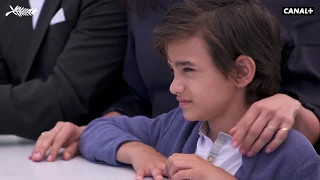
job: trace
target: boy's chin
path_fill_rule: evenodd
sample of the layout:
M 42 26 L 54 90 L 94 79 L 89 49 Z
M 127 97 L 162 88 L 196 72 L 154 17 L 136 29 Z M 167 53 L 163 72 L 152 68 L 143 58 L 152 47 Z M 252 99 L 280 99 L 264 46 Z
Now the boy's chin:
M 185 120 L 192 122 L 197 121 L 199 121 L 200 118 L 194 113 L 183 111 L 183 115 Z

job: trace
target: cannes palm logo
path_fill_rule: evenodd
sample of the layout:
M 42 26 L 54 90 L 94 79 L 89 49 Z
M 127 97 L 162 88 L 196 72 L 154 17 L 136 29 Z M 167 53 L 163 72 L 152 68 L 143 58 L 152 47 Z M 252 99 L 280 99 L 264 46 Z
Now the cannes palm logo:
M 17 6 L 14 8 L 10 5 L 9 6 L 11 10 L 12 11 L 7 12 L 5 15 L 5 16 L 9 16 L 11 13 L 15 15 L 20 17 L 27 16 L 33 16 L 37 11 L 36 9 L 28 8 Z

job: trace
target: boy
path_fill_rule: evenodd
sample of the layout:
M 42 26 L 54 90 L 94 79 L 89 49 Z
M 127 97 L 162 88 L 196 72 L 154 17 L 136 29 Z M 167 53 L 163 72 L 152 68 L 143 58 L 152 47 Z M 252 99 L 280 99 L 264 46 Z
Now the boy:
M 297 131 L 291 129 L 285 142 L 271 154 L 267 154 L 262 151 L 254 157 L 241 156 L 239 149 L 233 149 L 231 142 L 232 137 L 228 133 L 245 113 L 252 103 L 261 99 L 274 95 L 278 91 L 280 78 L 281 45 L 279 27 L 275 19 L 267 10 L 254 0 L 187 0 L 182 4 L 177 4 L 169 10 L 159 27 L 155 30 L 154 45 L 155 50 L 166 57 L 174 73 L 174 79 L 169 90 L 178 97 L 179 108 L 153 119 L 140 116 L 131 118 L 125 116 L 115 117 L 107 119 L 101 118 L 90 123 L 84 132 L 80 140 L 80 150 L 83 156 L 91 161 L 106 163 L 110 165 L 119 166 L 125 164 L 132 164 L 137 173 L 137 179 L 141 179 L 146 176 L 151 176 L 158 180 L 166 176 L 173 180 L 178 179 L 221 179 L 225 180 L 232 179 L 320 179 L 320 159 L 307 139 Z M 276 121 L 266 125 L 266 133 L 274 133 L 273 127 L 277 127 Z M 277 131 L 284 132 L 291 127 L 282 127 Z

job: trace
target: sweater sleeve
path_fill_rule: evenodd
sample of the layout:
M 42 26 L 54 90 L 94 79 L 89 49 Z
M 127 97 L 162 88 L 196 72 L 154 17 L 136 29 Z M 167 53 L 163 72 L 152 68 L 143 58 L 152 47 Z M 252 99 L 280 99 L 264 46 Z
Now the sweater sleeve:
M 155 147 L 157 143 L 166 131 L 170 126 L 173 121 L 179 110 L 175 109 L 168 113 L 164 114 L 152 119 L 144 116 L 137 116 L 131 118 L 127 116 L 116 116 L 108 118 L 99 118 L 91 122 L 86 128 L 83 133 L 81 137 L 79 146 L 82 156 L 92 162 L 100 163 L 104 163 L 115 166 L 119 166 L 124 165 L 116 160 L 116 154 L 118 150 L 123 143 L 130 142 L 134 141 L 141 142 L 152 147 Z

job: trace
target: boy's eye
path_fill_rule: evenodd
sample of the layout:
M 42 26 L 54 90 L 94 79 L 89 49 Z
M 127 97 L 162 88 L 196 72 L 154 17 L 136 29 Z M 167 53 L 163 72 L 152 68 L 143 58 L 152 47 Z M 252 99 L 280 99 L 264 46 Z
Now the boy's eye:
M 189 72 L 194 71 L 194 69 L 188 68 L 184 68 L 183 71 L 185 72 Z

